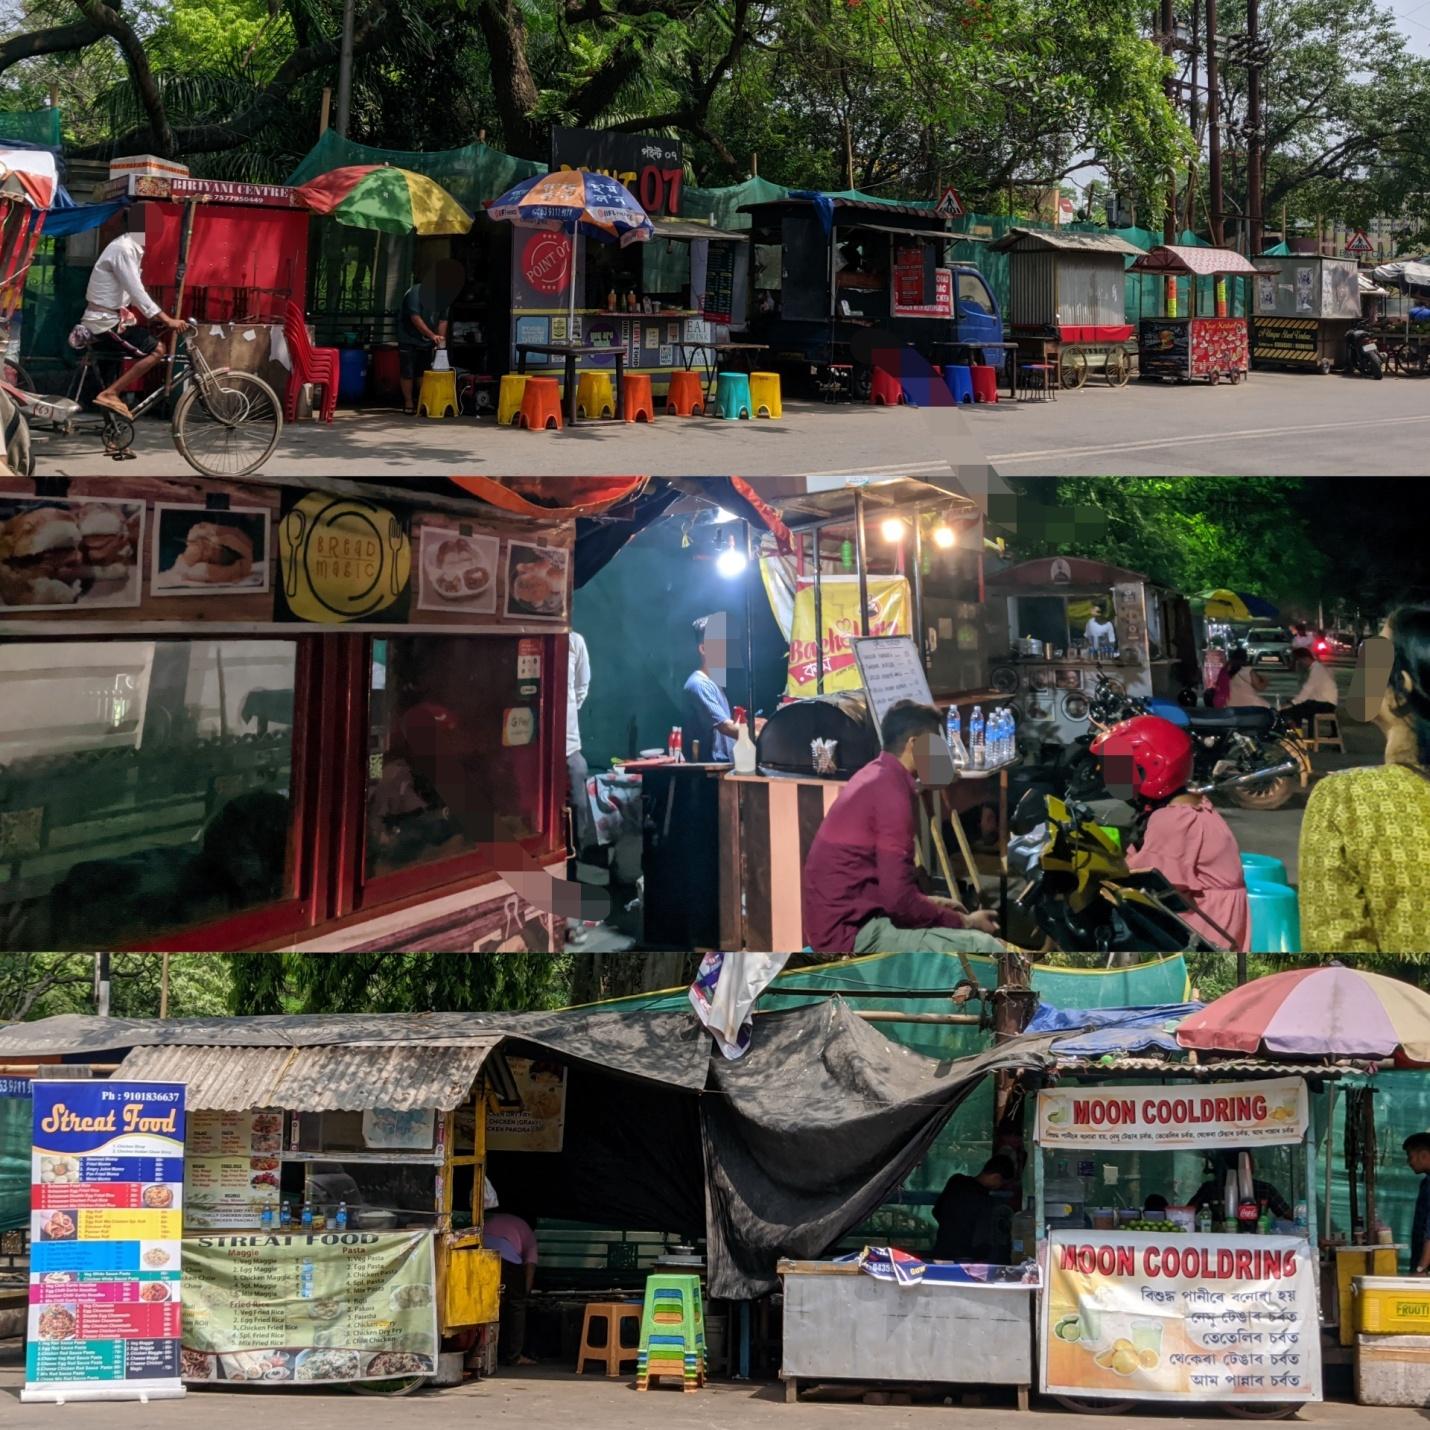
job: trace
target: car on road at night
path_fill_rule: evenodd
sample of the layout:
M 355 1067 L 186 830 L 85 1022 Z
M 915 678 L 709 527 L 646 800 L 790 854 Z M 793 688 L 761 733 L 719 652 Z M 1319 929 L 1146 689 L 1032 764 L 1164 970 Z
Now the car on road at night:
M 1291 663 L 1292 645 L 1292 634 L 1286 627 L 1262 626 L 1248 629 L 1245 642 L 1249 663 L 1254 666 L 1267 662 L 1275 662 L 1289 669 Z

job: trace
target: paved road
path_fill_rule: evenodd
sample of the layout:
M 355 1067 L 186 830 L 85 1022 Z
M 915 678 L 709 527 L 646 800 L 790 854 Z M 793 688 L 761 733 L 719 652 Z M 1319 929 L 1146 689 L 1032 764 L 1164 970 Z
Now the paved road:
M 805 475 L 946 470 L 948 461 L 979 463 L 981 458 L 964 419 L 956 412 L 789 403 L 780 421 L 659 418 L 655 424 L 588 423 L 546 434 L 497 427 L 492 420 L 406 418 L 394 411 L 339 411 L 333 424 L 306 422 L 287 427 L 263 474 L 285 475 L 402 477 L 470 473 L 497 475 Z M 38 475 L 101 476 L 193 476 L 173 445 L 167 423 L 144 419 L 137 425 L 134 461 L 116 462 L 98 452 L 91 436 L 33 432 Z
M 1430 386 L 1419 379 L 1387 379 L 1379 383 L 1343 376 L 1258 372 L 1240 386 L 1133 384 L 1118 392 L 1093 382 L 1081 392 L 1060 395 L 1057 401 L 974 408 L 969 419 L 972 431 L 995 468 L 1004 475 L 1422 475 L 1427 471 L 1426 447 L 1430 437 Z
M 787 1430 L 834 1426 L 865 1430 L 914 1430 L 932 1425 L 975 1429 L 993 1422 L 1003 1430 L 1078 1430 L 1088 1419 L 1042 1405 L 1023 1415 L 1013 1409 L 1009 1392 L 989 1391 L 984 1404 L 944 1406 L 940 1399 L 923 1400 L 910 1406 L 824 1402 L 784 1405 L 781 1386 L 714 1383 L 689 1396 L 670 1386 L 639 1394 L 626 1382 L 611 1382 L 543 1370 L 389 1402 L 340 1393 L 245 1390 L 195 1392 L 184 1400 L 150 1403 L 75 1403 L 62 1407 L 12 1404 L 21 1374 L 0 1364 L 0 1423 L 21 1430 L 159 1430 L 187 1430 L 200 1423 L 208 1430 L 250 1430 L 255 1420 L 278 1419 L 287 1430 L 386 1430 L 396 1421 L 425 1430 L 471 1430 L 472 1426 L 508 1425 L 521 1430 L 646 1430 Z M 1377 1430 L 1424 1430 L 1424 1412 L 1408 1409 L 1372 1409 L 1339 1403 L 1308 1406 L 1298 1423 L 1316 1430 L 1368 1430 L 1374 1416 Z M 1138 1430 L 1216 1430 L 1236 1424 L 1214 1411 L 1198 1409 L 1181 1416 L 1155 1414 L 1151 1409 L 1127 1421 Z

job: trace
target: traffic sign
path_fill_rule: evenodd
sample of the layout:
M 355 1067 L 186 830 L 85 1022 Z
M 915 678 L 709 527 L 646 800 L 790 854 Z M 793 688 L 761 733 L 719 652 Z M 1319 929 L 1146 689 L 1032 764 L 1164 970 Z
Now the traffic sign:
M 950 186 L 945 189 L 942 196 L 936 205 L 935 210 L 938 214 L 946 219 L 958 218 L 964 215 L 965 210 L 959 197 L 954 188 Z
M 1357 229 L 1347 244 L 1346 251 L 1349 255 L 1360 256 L 1368 255 L 1374 252 L 1374 247 L 1364 231 Z

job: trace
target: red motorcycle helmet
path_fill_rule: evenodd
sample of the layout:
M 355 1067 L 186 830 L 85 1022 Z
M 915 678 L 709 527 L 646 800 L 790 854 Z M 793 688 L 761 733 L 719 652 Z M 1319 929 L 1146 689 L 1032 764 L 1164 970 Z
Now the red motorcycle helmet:
M 1140 715 L 1113 726 L 1094 740 L 1090 750 L 1103 761 L 1104 773 L 1120 786 L 1130 782 L 1134 796 L 1150 800 L 1166 799 L 1184 789 L 1190 779 L 1193 767 L 1193 743 L 1187 730 L 1155 715 Z

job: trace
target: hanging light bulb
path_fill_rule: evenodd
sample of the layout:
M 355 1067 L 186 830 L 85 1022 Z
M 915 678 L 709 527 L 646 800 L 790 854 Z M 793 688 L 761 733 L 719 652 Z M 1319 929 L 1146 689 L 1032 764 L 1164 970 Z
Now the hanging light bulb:
M 736 546 L 732 534 L 729 544 L 720 551 L 716 559 L 716 569 L 723 578 L 732 579 L 744 573 L 748 563 L 746 554 Z
M 902 519 L 895 517 L 887 517 L 882 521 L 880 529 L 883 538 L 887 543 L 896 544 L 902 541 L 907 533 L 907 526 Z
M 945 522 L 941 522 L 932 532 L 932 538 L 934 545 L 943 550 L 952 549 L 956 543 L 956 534 L 953 528 Z

